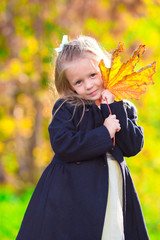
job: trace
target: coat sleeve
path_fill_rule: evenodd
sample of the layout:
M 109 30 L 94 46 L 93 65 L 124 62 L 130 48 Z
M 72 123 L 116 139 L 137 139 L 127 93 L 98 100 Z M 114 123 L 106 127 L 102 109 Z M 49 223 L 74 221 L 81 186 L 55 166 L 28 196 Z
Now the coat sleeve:
M 116 141 L 116 143 L 120 148 L 123 153 L 124 156 L 128 157 L 133 156 L 140 152 L 143 146 L 144 140 L 143 132 L 143 128 L 137 125 L 137 111 L 134 105 L 133 104 L 131 105 L 127 102 L 119 101 L 121 102 L 115 102 L 111 104 L 110 103 L 111 112 L 116 115 L 117 119 L 119 119 L 121 127 L 121 130 L 115 135 Z M 103 114 L 106 118 L 105 113 L 106 115 L 108 111 L 107 107 L 108 108 L 106 104 L 103 104 L 102 108 L 103 110 Z
M 88 160 L 92 159 L 104 154 L 112 148 L 113 143 L 108 131 L 105 126 L 101 126 L 91 130 L 85 132 L 81 130 L 78 131 L 76 127 L 73 122 L 73 112 L 65 102 L 59 109 L 55 114 L 55 112 L 57 107 L 54 107 L 53 112 L 54 116 L 49 126 L 49 133 L 50 137 L 51 145 L 55 154 L 65 161 L 68 162 Z

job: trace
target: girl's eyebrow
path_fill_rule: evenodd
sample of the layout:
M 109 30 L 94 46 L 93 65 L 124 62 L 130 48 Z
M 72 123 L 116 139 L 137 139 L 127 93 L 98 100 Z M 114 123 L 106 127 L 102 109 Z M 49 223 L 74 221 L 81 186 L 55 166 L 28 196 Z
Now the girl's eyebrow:
M 98 73 L 98 70 L 96 69 L 92 69 L 94 70 L 90 71 L 89 75 L 93 74 L 94 73 Z

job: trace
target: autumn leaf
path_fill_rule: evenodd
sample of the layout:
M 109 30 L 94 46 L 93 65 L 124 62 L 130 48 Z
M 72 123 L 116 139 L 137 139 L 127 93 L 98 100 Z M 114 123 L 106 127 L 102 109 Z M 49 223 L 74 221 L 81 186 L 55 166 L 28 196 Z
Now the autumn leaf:
M 155 72 L 156 65 L 156 61 L 151 64 L 150 64 L 136 72 L 135 73 L 134 69 L 136 65 L 139 61 L 143 54 L 145 50 L 145 45 L 140 45 L 135 51 L 131 57 L 126 63 L 122 63 L 121 60 L 119 53 L 123 51 L 123 44 L 119 42 L 119 45 L 117 49 L 113 52 L 112 57 L 111 68 L 106 68 L 103 59 L 101 61 L 99 65 L 104 83 L 104 88 L 108 89 L 115 97 L 116 100 L 129 99 L 138 99 L 142 93 L 143 94 L 146 90 L 146 85 L 153 84 L 154 84 L 152 77 Z

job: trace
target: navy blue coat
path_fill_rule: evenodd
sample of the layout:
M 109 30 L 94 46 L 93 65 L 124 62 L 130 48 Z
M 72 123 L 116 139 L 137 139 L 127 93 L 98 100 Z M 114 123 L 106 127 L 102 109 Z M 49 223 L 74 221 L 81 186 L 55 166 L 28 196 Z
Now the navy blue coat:
M 75 111 L 73 106 L 68 103 L 64 103 L 55 115 L 49 126 L 50 141 L 55 154 L 53 159 L 42 175 L 33 194 L 25 215 L 18 235 L 16 240 L 101 240 L 108 194 L 108 168 L 106 156 L 106 152 L 110 152 L 118 162 L 122 171 L 123 181 L 123 204 L 124 226 L 125 240 L 147 240 L 149 239 L 145 225 L 139 201 L 131 178 L 130 173 L 125 161 L 124 156 L 130 157 L 137 154 L 143 148 L 143 132 L 141 127 L 136 124 L 137 117 L 135 108 L 121 101 L 109 104 L 113 115 L 115 113 L 120 122 L 121 128 L 120 132 L 116 133 L 116 143 L 114 147 L 107 128 L 103 125 L 104 119 L 110 114 L 106 104 L 101 104 L 101 110 L 94 104 L 86 104 L 83 120 L 79 123 L 82 113 L 82 107 L 77 107 Z M 53 114 L 60 105 L 63 100 L 58 100 L 53 109 Z

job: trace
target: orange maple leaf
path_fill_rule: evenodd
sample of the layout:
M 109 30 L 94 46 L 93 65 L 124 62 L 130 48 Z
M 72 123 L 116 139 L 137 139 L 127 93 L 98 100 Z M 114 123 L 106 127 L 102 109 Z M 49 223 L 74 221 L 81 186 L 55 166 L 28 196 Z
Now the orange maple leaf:
M 121 59 L 119 55 L 119 53 L 123 51 L 123 44 L 119 42 L 119 45 L 117 49 L 113 52 L 112 57 L 111 64 L 111 68 L 106 68 L 103 59 L 101 60 L 99 65 L 104 83 L 104 88 L 108 89 L 115 97 L 115 100 L 130 99 L 138 99 L 142 93 L 143 94 L 146 90 L 146 85 L 153 84 L 154 84 L 152 77 L 155 72 L 156 65 L 156 61 L 151 64 L 150 64 L 136 72 L 134 72 L 134 69 L 139 60 L 142 56 L 145 50 L 145 45 L 140 45 L 135 51 L 129 60 L 125 63 L 121 63 Z

